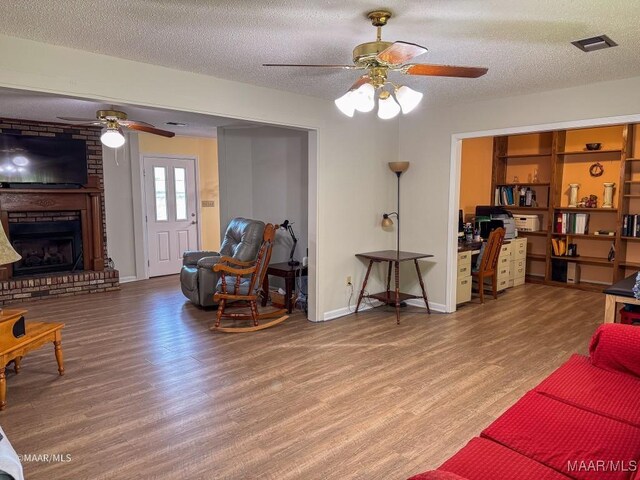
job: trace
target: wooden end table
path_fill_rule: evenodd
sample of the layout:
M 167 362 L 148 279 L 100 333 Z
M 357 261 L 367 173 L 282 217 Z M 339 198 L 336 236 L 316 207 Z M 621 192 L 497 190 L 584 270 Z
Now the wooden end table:
M 397 324 L 401 323 L 399 315 L 401 302 L 408 299 L 419 298 L 423 298 L 428 314 L 430 314 L 426 290 L 417 259 L 432 258 L 431 254 L 416 253 L 392 250 L 384 250 L 380 251 L 356 254 L 356 257 L 369 260 L 369 263 L 359 296 L 355 312 L 357 313 L 360 305 L 363 298 L 369 276 L 374 263 L 384 262 L 388 262 L 387 282 L 386 291 L 380 293 L 370 294 L 369 297 L 374 298 L 388 305 L 395 305 Z M 422 296 L 413 295 L 401 292 L 399 289 L 399 264 L 406 261 L 413 261 L 415 266 L 419 282 L 421 288 Z M 395 291 L 391 292 L 391 280 L 392 268 L 395 272 Z
M 0 344 L 0 410 L 4 410 L 6 406 L 6 380 L 5 371 L 7 364 L 13 361 L 16 375 L 20 372 L 21 359 L 29 352 L 37 349 L 47 343 L 53 342 L 59 375 L 64 375 L 63 353 L 61 345 L 62 329 L 65 323 L 53 322 L 26 322 L 26 332 L 23 336 L 15 338 L 8 330 L 0 328 L 1 333 Z M 27 310 L 3 310 L 0 316 L 0 324 L 10 323 L 24 314 Z
M 262 300 L 262 307 L 266 306 L 269 289 L 269 275 L 277 276 L 285 279 L 285 307 L 288 314 L 292 313 L 293 306 L 291 301 L 291 297 L 294 290 L 296 276 L 300 275 L 302 276 L 307 275 L 308 271 L 307 266 L 298 265 L 296 266 L 289 265 L 287 261 L 280 263 L 274 263 L 269 265 L 263 282 L 263 290 L 265 294 Z

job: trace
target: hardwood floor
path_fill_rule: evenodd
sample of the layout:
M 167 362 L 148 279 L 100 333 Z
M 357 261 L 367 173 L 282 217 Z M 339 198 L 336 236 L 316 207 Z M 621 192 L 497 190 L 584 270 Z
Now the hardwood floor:
M 23 305 L 30 310 L 28 320 L 66 321 L 63 337 L 66 375 L 59 378 L 52 346 L 31 353 L 23 359 L 19 376 L 8 369 L 8 408 L 0 414 L 0 423 L 19 454 L 71 455 L 68 462 L 23 462 L 28 480 L 140 478 L 145 479 L 402 479 L 440 464 L 575 351 L 585 353 L 592 330 L 603 320 L 604 298 L 603 294 L 529 284 L 506 291 L 496 300 L 468 305 L 451 315 L 426 314 L 418 308 L 403 309 L 400 326 L 396 326 L 393 309 L 379 309 L 316 325 L 297 314 L 275 328 L 248 334 L 221 334 L 208 331 L 215 313 L 200 310 L 183 299 L 176 276 L 124 285 L 121 292 L 49 300 Z

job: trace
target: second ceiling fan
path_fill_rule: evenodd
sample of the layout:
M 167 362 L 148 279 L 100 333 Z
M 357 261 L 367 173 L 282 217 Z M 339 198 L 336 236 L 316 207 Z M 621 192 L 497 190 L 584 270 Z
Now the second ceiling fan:
M 366 15 L 377 30 L 376 41 L 364 43 L 356 46 L 353 51 L 353 65 L 325 64 L 264 64 L 262 66 L 332 68 L 367 71 L 350 88 L 347 93 L 334 102 L 344 114 L 352 117 L 355 111 L 368 112 L 374 109 L 376 93 L 379 101 L 378 117 L 385 119 L 393 118 L 401 111 L 407 113 L 414 109 L 422 98 L 423 94 L 407 87 L 394 84 L 387 79 L 389 71 L 414 76 L 434 76 L 468 78 L 477 78 L 487 73 L 487 68 L 477 67 L 438 65 L 419 63 L 406 63 L 414 58 L 426 52 L 428 48 L 412 43 L 400 41 L 392 42 L 382 41 L 381 36 L 382 27 L 386 25 L 392 14 L 386 10 L 375 10 Z

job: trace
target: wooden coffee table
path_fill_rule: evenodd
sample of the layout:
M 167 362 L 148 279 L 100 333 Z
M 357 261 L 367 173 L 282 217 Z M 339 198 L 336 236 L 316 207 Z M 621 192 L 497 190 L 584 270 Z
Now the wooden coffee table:
M 53 343 L 55 355 L 58 366 L 59 375 L 64 375 L 63 353 L 61 345 L 61 333 L 64 323 L 54 322 L 26 322 L 26 333 L 21 337 L 13 339 L 2 338 L 2 342 L 3 346 L 0 352 L 0 410 L 4 410 L 6 406 L 6 384 L 5 367 L 13 360 L 16 374 L 19 374 L 21 359 L 29 352 L 35 350 L 47 343 Z M 2 316 L 13 313 L 14 312 L 10 310 L 4 310 Z

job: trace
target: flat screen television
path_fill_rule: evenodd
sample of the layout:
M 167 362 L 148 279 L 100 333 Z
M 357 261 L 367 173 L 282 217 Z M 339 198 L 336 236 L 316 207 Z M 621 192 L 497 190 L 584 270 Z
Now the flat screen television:
M 88 180 L 86 148 L 86 144 L 84 140 L 53 137 L 41 137 L 6 134 L 0 134 L 0 182 L 11 184 L 64 184 L 79 185 L 86 184 Z

